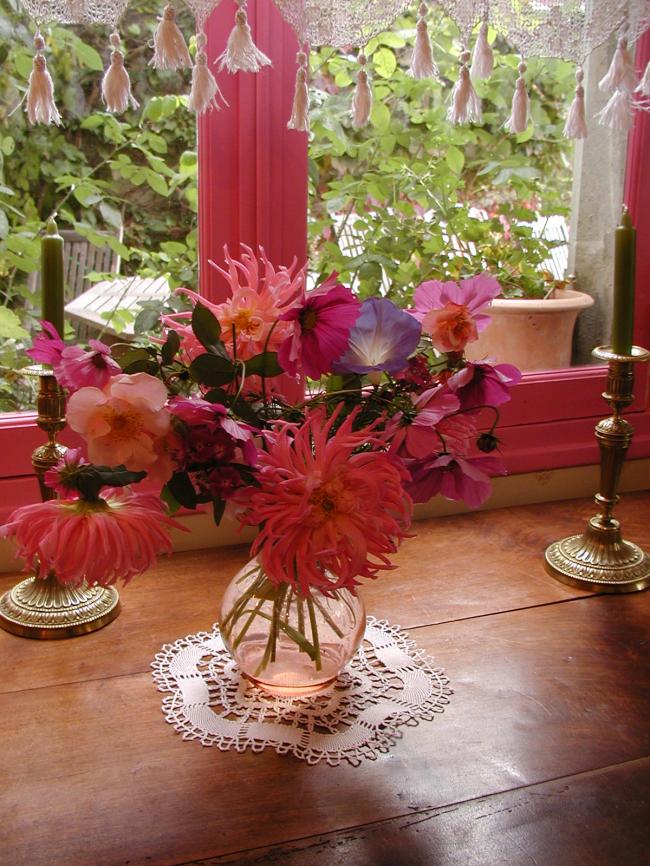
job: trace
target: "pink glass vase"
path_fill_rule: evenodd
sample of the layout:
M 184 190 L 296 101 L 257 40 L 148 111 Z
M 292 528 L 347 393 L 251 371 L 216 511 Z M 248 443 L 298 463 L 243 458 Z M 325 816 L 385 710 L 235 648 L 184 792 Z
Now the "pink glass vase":
M 226 589 L 222 602 L 219 625 L 225 643 L 244 676 L 269 693 L 280 696 L 298 697 L 319 692 L 332 683 L 357 651 L 365 630 L 365 609 L 361 599 L 347 590 L 333 590 L 329 596 L 314 589 L 309 597 L 301 596 L 287 584 L 274 585 L 256 560 L 251 560 L 234 578 Z

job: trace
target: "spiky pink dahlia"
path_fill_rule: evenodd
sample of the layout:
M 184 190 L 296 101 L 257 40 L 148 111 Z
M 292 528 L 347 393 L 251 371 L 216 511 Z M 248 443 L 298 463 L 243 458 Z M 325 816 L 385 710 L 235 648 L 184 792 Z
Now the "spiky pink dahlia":
M 26 559 L 25 571 L 34 570 L 43 579 L 53 570 L 59 582 L 65 585 L 77 586 L 82 583 L 108 585 L 121 578 L 126 583 L 134 576 L 147 570 L 155 564 L 157 554 L 173 552 L 169 528 L 185 529 L 165 514 L 159 497 L 153 494 L 134 492 L 124 488 L 116 489 L 103 490 L 103 498 L 90 502 L 82 500 L 52 500 L 22 507 L 13 512 L 7 524 L 0 528 L 0 536 L 12 538 L 18 547 L 17 556 Z
M 379 571 L 392 568 L 388 555 L 394 553 L 410 524 L 412 504 L 401 483 L 408 478 L 400 461 L 390 457 L 384 450 L 384 438 L 369 426 L 353 432 L 354 413 L 333 433 L 337 412 L 328 420 L 323 407 L 308 411 L 303 425 L 297 426 L 281 422 L 267 436 L 268 451 L 259 451 L 258 487 L 248 488 L 244 505 L 245 513 L 239 518 L 243 523 L 262 526 L 252 549 L 272 583 L 288 583 L 307 596 L 313 587 L 325 592 L 342 587 L 353 589 L 357 584 L 356 577 L 375 578 Z

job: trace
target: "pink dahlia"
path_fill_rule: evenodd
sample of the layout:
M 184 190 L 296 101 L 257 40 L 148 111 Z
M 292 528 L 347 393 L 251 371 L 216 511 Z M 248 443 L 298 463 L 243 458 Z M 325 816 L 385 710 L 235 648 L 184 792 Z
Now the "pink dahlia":
M 52 570 L 61 584 L 77 586 L 82 583 L 108 585 L 121 578 L 126 584 L 134 575 L 144 572 L 155 564 L 157 554 L 173 552 L 169 528 L 185 529 L 166 515 L 158 496 L 151 494 L 134 492 L 124 488 L 104 490 L 104 498 L 91 502 L 80 500 L 52 500 L 22 507 L 13 512 L 7 524 L 0 528 L 0 536 L 12 538 L 18 546 L 17 556 L 26 559 L 26 571 L 35 570 L 39 577 L 46 578 Z
M 161 381 L 145 372 L 130 375 L 124 374 L 111 378 L 104 388 L 86 387 L 75 392 L 68 401 L 67 418 L 71 428 L 82 435 L 88 445 L 88 454 L 91 462 L 113 466 L 122 465 L 133 471 L 145 470 L 151 476 L 164 482 L 171 476 L 171 463 L 161 440 L 165 440 L 170 429 L 170 415 L 166 408 L 167 390 Z
M 357 321 L 361 305 L 350 290 L 337 282 L 338 274 L 334 273 L 314 290 L 308 293 L 303 290 L 301 300 L 280 318 L 284 321 L 295 323 L 292 336 L 288 337 L 279 348 L 278 359 L 282 368 L 292 375 L 296 375 L 302 370 L 309 378 L 316 379 L 332 369 L 333 362 L 340 358 L 348 347 L 350 331 Z
M 261 524 L 261 529 L 251 549 L 273 583 L 288 583 L 307 596 L 313 586 L 327 592 L 339 587 L 355 588 L 357 576 L 375 578 L 380 570 L 392 568 L 388 555 L 394 553 L 410 524 L 412 504 L 401 483 L 406 477 L 402 464 L 386 454 L 384 438 L 369 426 L 353 432 L 354 414 L 349 416 L 334 433 L 337 413 L 328 420 L 323 407 L 308 411 L 304 423 L 299 426 L 279 422 L 267 436 L 268 452 L 260 452 L 259 486 L 247 489 L 241 521 L 248 525 Z
M 458 352 L 463 350 L 468 343 L 476 340 L 479 334 L 489 323 L 490 317 L 482 311 L 502 292 L 499 283 L 485 272 L 476 276 L 456 282 L 429 281 L 422 284 L 416 289 L 414 297 L 415 309 L 409 312 L 422 323 L 423 333 L 430 334 L 434 348 L 444 352 Z
M 225 246 L 224 253 L 227 270 L 209 261 L 228 283 L 230 298 L 221 304 L 214 304 L 195 293 L 184 289 L 177 290 L 195 303 L 199 302 L 211 311 L 221 326 L 221 339 L 231 353 L 241 359 L 246 360 L 266 350 L 275 352 L 291 331 L 291 326 L 278 320 L 303 293 L 305 273 L 304 268 L 296 272 L 295 261 L 289 268 L 281 267 L 276 270 L 260 247 L 258 260 L 250 246 L 242 245 L 241 261 L 233 260 Z M 191 311 L 163 316 L 163 325 L 177 331 L 181 339 L 181 348 L 189 362 L 205 351 L 191 329 Z

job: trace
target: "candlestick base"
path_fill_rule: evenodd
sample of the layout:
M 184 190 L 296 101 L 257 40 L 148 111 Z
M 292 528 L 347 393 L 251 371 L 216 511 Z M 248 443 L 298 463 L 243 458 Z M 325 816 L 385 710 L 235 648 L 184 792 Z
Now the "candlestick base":
M 570 536 L 552 543 L 545 551 L 545 565 L 547 572 L 563 583 L 582 589 L 607 593 L 626 593 L 643 590 L 650 586 L 650 556 L 638 546 L 622 538 L 618 521 L 612 520 L 610 525 L 603 525 L 600 515 L 590 519 L 586 533 Z
M 116 618 L 120 611 L 119 595 L 115 587 L 83 586 L 75 588 L 60 585 L 52 573 L 48 578 L 42 579 L 33 576 L 19 583 L 0 597 L 0 628 L 19 636 L 36 639 L 60 639 L 86 634 L 100 629 Z

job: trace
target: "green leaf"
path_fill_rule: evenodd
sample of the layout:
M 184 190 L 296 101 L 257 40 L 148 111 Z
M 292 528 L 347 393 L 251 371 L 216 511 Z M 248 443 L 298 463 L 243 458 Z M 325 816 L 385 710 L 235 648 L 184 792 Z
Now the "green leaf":
M 191 325 L 195 335 L 199 341 L 209 352 L 221 354 L 221 350 L 216 347 L 222 345 L 220 340 L 221 328 L 219 322 L 212 312 L 204 305 L 199 302 L 195 306 L 192 315 Z
M 103 71 L 104 65 L 101 56 L 95 49 L 79 40 L 75 44 L 74 49 L 79 60 L 82 64 L 91 70 L 97 72 Z
M 226 502 L 222 500 L 213 500 L 213 518 L 216 525 L 218 526 L 225 512 Z
M 277 356 L 277 352 L 261 353 L 249 359 L 245 362 L 246 376 L 253 375 L 259 375 L 267 378 L 281 375 L 284 371 L 278 362 Z
M 7 339 L 28 339 L 30 335 L 21 325 L 19 317 L 11 310 L 4 306 L 0 306 L 0 338 Z
M 190 374 L 193 380 L 201 384 L 213 387 L 218 387 L 232 381 L 235 377 L 236 367 L 230 360 L 217 355 L 206 353 L 195 358 L 192 362 L 189 369 Z
M 397 62 L 395 54 L 390 48 L 382 47 L 377 50 L 373 55 L 373 67 L 376 73 L 382 77 L 387 79 L 391 78 L 397 66 Z
M 456 174 L 460 175 L 462 171 L 465 161 L 464 153 L 458 148 L 452 145 L 450 145 L 447 149 L 445 156 L 445 160 L 450 169 Z
M 387 105 L 379 100 L 374 100 L 371 112 L 370 119 L 373 126 L 382 131 L 386 131 L 390 128 L 391 114 Z
M 0 239 L 6 238 L 9 231 L 9 222 L 7 217 L 4 211 L 0 209 Z
M 180 348 L 180 339 L 178 333 L 174 330 L 170 330 L 167 335 L 167 339 L 161 350 L 162 363 L 167 366 L 173 363 L 173 361 Z
M 171 477 L 166 486 L 174 499 L 184 507 L 190 509 L 195 510 L 197 503 L 197 496 L 189 477 L 186 472 L 177 472 Z
M 163 197 L 167 197 L 169 194 L 169 188 L 166 182 L 161 175 L 152 170 L 147 170 L 145 173 L 145 177 L 148 184 L 153 190 Z

